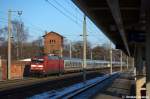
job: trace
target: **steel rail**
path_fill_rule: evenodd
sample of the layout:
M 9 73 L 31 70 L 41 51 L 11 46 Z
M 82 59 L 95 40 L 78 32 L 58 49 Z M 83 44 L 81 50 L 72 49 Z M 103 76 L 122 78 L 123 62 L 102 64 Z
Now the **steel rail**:
M 64 88 L 59 90 L 55 90 L 49 91 L 45 93 L 33 96 L 28 99 L 33 99 L 37 97 L 45 98 L 56 99 L 69 99 L 74 97 L 80 94 L 81 94 L 91 88 L 95 86 L 104 82 L 104 81 L 109 79 L 110 78 L 115 77 L 113 76 L 117 76 L 121 73 L 119 72 L 114 72 L 111 74 L 107 74 L 101 77 L 97 77 L 93 79 L 85 81 L 86 82 L 83 82 L 73 85 L 69 87 Z

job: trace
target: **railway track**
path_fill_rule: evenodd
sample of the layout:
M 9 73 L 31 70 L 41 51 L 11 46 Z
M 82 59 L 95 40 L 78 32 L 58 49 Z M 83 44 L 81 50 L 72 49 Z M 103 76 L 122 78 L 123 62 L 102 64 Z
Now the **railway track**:
M 37 78 L 22 78 L 24 79 L 20 79 L 10 80 L 0 81 L 0 86 L 5 84 L 9 84 L 19 82 L 24 82 L 24 81 L 36 79 Z
M 54 78 L 52 77 L 56 78 L 59 76 L 56 75 L 52 75 L 54 76 L 42 77 L 44 78 L 40 77 L 42 78 L 34 77 L 26 77 L 22 79 L 8 80 L 6 80 L 0 81 L 0 89 L 1 87 L 2 86 L 9 84 L 20 82 L 24 82 L 33 81 L 31 80 L 35 81 L 46 80 L 50 78 Z M 104 73 L 109 73 L 109 68 L 105 68 L 96 70 L 90 71 L 87 72 L 100 72 L 106 74 Z M 79 74 L 79 72 L 71 72 L 70 71 L 71 75 L 77 74 Z M 116 69 L 115 67 L 115 71 L 119 70 L 118 66 Z M 65 73 L 64 75 L 70 75 L 69 73 Z
M 82 94 L 86 91 L 91 89 L 89 88 L 93 88 L 92 87 L 104 82 L 105 80 L 109 80 L 113 78 L 114 79 L 119 76 L 119 73 L 117 72 L 112 73 L 111 75 L 109 74 L 107 74 L 101 77 L 97 77 L 93 79 L 89 80 L 85 81 L 87 82 L 82 82 L 71 86 L 57 91 L 55 90 L 50 91 L 39 95 L 35 95 L 35 96 L 28 98 L 30 99 L 43 98 L 41 99 L 45 98 L 44 99 L 50 98 L 48 99 L 71 99 L 75 98 L 76 99 L 76 97 L 80 94 Z M 87 98 L 89 97 L 84 97 Z
M 20 81 L 17 80 L 17 82 L 13 81 L 9 81 L 8 83 L 4 83 L 0 82 L 1 83 L 0 86 L 0 95 L 1 99 L 4 98 L 4 99 L 8 98 L 12 99 L 12 98 L 16 99 L 16 97 L 21 99 L 26 97 L 33 96 L 33 95 L 41 93 L 46 91 L 59 89 L 62 88 L 63 88 L 76 83 L 82 82 L 82 73 L 75 73 L 71 74 L 67 74 L 60 76 L 55 76 L 44 78 L 37 79 L 39 78 L 24 79 Z M 99 70 L 97 71 L 88 71 L 87 75 L 87 79 L 91 79 L 98 76 L 102 76 L 102 72 L 101 74 Z M 109 69 L 105 70 L 106 71 Z M 117 68 L 116 70 L 118 70 Z
M 35 80 L 31 82 L 31 81 L 27 83 L 21 83 L 18 85 L 19 84 L 15 84 L 12 86 L 8 86 L 8 85 L 2 88 L 0 88 L 0 98 L 3 99 L 19 99 L 17 98 L 21 99 L 41 93 L 46 91 L 53 90 L 54 90 L 68 86 L 82 81 L 82 75 L 80 72 L 80 74 L 64 76 L 65 77 L 61 77 L 50 79 L 48 81 L 48 79 L 44 81 L 38 80 L 35 81 Z M 101 76 L 103 74 L 94 72 L 93 73 L 89 73 L 86 75 L 88 75 L 87 79 L 89 79 L 93 78 L 97 76 Z

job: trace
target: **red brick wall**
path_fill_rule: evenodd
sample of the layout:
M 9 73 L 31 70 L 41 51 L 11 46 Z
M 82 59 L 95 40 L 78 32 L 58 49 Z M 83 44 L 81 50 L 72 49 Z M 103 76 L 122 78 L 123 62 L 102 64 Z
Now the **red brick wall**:
M 47 34 L 46 34 L 44 38 L 44 53 L 47 54 L 55 54 L 60 56 L 62 47 L 63 47 L 63 40 L 62 36 L 56 33 L 51 32 Z M 50 40 L 56 41 L 54 43 L 50 43 Z
M 2 60 L 2 68 L 1 66 L 2 70 L 2 80 L 6 80 L 7 78 L 7 61 L 6 60 Z
M 13 62 L 11 66 L 11 79 L 19 79 L 23 78 L 24 67 L 23 63 L 19 62 Z
M 26 63 L 24 62 L 16 61 L 12 61 L 11 70 L 11 79 L 22 79 L 23 78 L 24 68 L 24 67 Z M 6 60 L 2 60 L 2 80 L 7 80 L 7 61 Z

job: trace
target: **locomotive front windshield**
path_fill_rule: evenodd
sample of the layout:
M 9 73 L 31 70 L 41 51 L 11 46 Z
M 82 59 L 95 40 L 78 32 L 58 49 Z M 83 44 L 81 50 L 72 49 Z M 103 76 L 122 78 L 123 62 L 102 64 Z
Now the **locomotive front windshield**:
M 44 61 L 44 59 L 32 59 L 32 63 L 43 63 Z

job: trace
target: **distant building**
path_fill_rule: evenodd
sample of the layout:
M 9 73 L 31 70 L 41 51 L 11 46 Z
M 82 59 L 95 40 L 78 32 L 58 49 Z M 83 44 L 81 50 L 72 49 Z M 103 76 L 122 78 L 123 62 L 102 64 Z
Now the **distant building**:
M 44 36 L 43 35 L 44 39 L 44 53 L 47 54 L 53 54 L 58 55 L 62 57 L 63 45 L 63 36 L 57 33 L 52 31 L 53 32 L 46 32 Z

